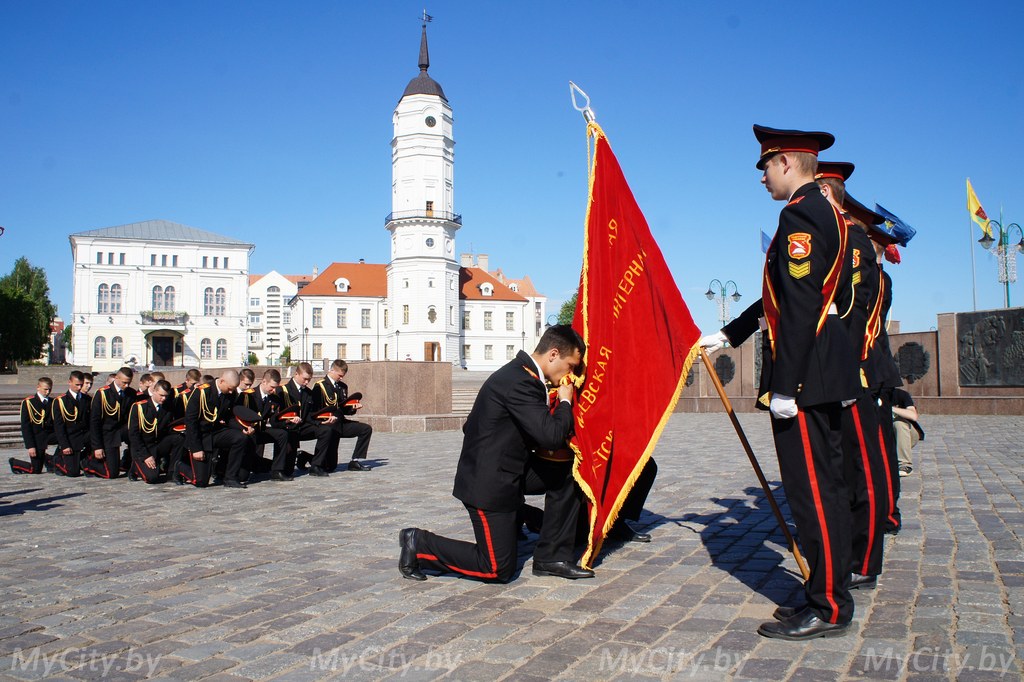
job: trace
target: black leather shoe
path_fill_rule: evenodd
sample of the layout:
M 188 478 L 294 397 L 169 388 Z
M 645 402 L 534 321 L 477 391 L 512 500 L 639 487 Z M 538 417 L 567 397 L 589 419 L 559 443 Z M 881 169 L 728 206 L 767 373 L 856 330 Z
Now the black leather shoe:
M 877 576 L 862 575 L 855 573 L 851 573 L 849 589 L 854 590 L 858 589 L 871 590 L 875 589 L 877 582 Z
M 399 569 L 404 578 L 421 581 L 425 581 L 427 578 L 419 569 L 418 560 L 416 556 L 416 533 L 418 529 L 414 528 L 407 528 L 401 530 L 399 534 L 399 543 L 401 550 L 400 554 Z
M 240 481 L 225 479 L 223 483 L 224 487 L 229 488 L 239 488 L 243 489 L 247 488 L 246 483 Z
M 134 482 L 139 480 L 139 477 L 135 472 L 129 471 L 128 476 L 127 476 L 129 481 Z
M 180 473 L 175 473 L 172 477 L 174 483 L 178 486 L 185 486 L 185 480 Z
M 372 468 L 363 463 L 358 460 L 351 460 L 347 466 L 347 470 L 352 471 L 370 471 Z
M 317 477 L 325 477 L 329 476 L 329 473 L 323 469 L 317 466 L 311 466 L 309 469 L 309 475 Z
M 296 469 L 301 470 L 306 470 L 307 467 L 312 458 L 307 452 L 303 451 L 298 451 L 296 459 Z
M 12 457 L 8 459 L 9 464 L 12 474 L 17 475 L 21 474 L 22 472 L 16 469 L 14 463 L 16 459 Z
M 271 472 L 271 480 L 276 481 L 292 481 L 295 479 L 291 476 L 287 475 L 282 472 Z
M 608 535 L 608 538 L 615 541 L 626 542 L 650 543 L 652 538 L 650 534 L 636 531 L 627 521 L 622 520 L 614 525 Z
M 823 637 L 835 637 L 844 635 L 850 629 L 850 623 L 835 624 L 827 623 L 819 618 L 809 609 L 805 609 L 786 621 L 773 621 L 762 624 L 757 631 L 760 635 L 771 638 L 777 638 L 792 641 L 799 641 Z
M 585 569 L 568 561 L 552 562 L 540 562 L 534 561 L 533 566 L 533 574 L 539 576 L 550 576 L 559 577 L 567 579 L 575 579 L 592 578 L 595 574 L 593 570 Z

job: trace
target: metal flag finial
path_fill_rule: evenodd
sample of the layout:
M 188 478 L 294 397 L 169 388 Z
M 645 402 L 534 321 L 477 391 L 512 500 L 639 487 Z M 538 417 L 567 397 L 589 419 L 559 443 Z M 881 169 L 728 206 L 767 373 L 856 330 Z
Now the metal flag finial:
M 590 99 L 588 95 L 572 81 L 569 81 L 570 93 L 573 105 L 576 110 L 581 112 L 584 118 L 588 124 L 596 122 L 596 116 L 590 105 Z M 579 102 L 577 96 L 581 97 L 583 101 L 582 107 Z

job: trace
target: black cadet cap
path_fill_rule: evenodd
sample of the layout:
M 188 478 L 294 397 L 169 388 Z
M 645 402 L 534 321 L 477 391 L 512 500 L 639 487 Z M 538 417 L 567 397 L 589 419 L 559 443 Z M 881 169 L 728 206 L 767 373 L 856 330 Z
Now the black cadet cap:
M 763 170 L 768 159 L 775 154 L 785 152 L 801 152 L 815 155 L 833 145 L 835 141 L 834 136 L 826 132 L 821 132 L 777 129 L 755 124 L 752 128 L 756 138 L 761 144 L 761 154 L 756 166 L 758 170 Z
M 897 241 L 890 229 L 885 224 L 884 216 L 868 208 L 857 200 L 847 193 L 843 205 L 843 209 L 852 216 L 868 227 L 867 233 L 870 238 L 884 245 L 888 245 Z
M 260 420 L 260 414 L 250 408 L 239 405 L 233 406 L 233 414 L 235 418 L 242 426 L 249 427 L 251 426 Z
M 854 163 L 845 162 L 819 161 L 817 173 L 815 175 L 816 180 L 828 178 L 836 179 L 845 183 L 853 174 L 855 167 Z

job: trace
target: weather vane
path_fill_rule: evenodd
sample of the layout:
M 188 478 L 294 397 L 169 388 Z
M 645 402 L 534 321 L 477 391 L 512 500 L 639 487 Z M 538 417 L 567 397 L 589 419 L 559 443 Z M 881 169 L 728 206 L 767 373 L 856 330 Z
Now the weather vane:
M 422 14 L 421 20 L 424 26 L 428 23 L 432 22 L 433 17 L 426 12 L 424 7 Z

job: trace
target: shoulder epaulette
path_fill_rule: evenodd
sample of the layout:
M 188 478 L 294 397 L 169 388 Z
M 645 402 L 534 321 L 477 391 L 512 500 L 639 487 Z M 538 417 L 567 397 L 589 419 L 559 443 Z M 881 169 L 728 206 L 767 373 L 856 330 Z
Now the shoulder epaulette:
M 793 199 L 786 204 L 787 208 L 789 206 L 795 205 L 801 202 L 806 196 L 807 195 L 803 195 L 794 199 Z
M 203 390 L 210 387 L 211 385 L 212 384 L 205 383 L 200 385 L 194 386 L 192 390 Z
M 255 390 L 254 388 L 250 388 L 243 391 L 242 392 L 242 393 L 247 394 L 252 394 L 256 391 Z

